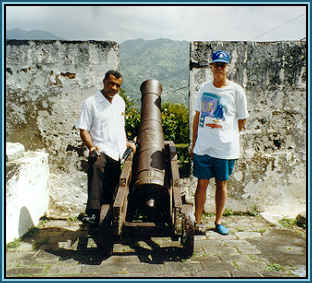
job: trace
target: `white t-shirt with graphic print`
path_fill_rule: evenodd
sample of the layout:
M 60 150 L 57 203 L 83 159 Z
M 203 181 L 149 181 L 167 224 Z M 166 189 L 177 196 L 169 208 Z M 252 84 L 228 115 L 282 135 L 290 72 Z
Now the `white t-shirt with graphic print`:
M 244 89 L 239 85 L 229 80 L 228 83 L 225 87 L 217 88 L 210 82 L 202 84 L 198 93 L 195 109 L 196 111 L 200 112 L 198 130 L 198 134 L 194 149 L 194 153 L 200 155 L 208 155 L 212 157 L 223 159 L 236 159 L 240 157 L 239 131 L 238 126 L 238 120 L 246 119 L 248 116 L 246 95 Z
M 76 128 L 89 131 L 93 142 L 93 146 L 98 146 L 100 151 L 106 154 L 117 161 L 121 158 L 126 148 L 125 118 L 125 103 L 121 96 L 117 94 L 114 96 L 111 104 L 104 96 L 99 89 L 96 94 L 96 95 L 88 97 L 83 103 L 80 117 L 76 124 Z

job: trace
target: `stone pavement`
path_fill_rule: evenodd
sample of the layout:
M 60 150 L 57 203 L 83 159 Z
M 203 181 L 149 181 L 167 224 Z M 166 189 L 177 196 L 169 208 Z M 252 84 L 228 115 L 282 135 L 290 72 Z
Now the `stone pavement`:
M 42 222 L 39 229 L 35 229 L 15 245 L 7 246 L 5 257 L 5 278 L 39 278 L 43 277 L 60 278 L 190 278 L 206 279 L 217 278 L 294 278 L 303 278 L 307 276 L 306 263 L 306 231 L 298 227 L 285 228 L 268 223 L 260 216 L 226 216 L 223 221 L 226 226 L 230 228 L 230 234 L 226 236 L 219 235 L 213 229 L 214 217 L 205 217 L 208 229 L 204 235 L 195 235 L 194 255 L 189 258 L 183 257 L 180 241 L 173 241 L 167 237 L 149 237 L 138 239 L 134 237 L 127 237 L 114 244 L 113 256 L 104 257 L 92 238 L 88 236 L 86 230 L 82 229 L 78 220 L 58 220 Z

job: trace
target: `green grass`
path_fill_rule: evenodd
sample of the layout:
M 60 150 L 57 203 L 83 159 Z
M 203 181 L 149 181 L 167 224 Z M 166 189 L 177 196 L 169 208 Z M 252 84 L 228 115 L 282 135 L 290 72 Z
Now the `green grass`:
M 78 222 L 78 217 L 76 216 L 71 216 L 73 217 L 68 217 L 67 220 L 68 223 L 71 224 L 69 223 L 74 223 Z
M 232 265 L 236 268 L 234 269 L 240 270 L 240 268 L 238 264 L 234 261 L 233 260 Z
M 215 213 L 211 212 L 207 213 L 203 213 L 203 216 L 207 218 L 215 216 Z
M 255 205 L 251 208 L 252 209 L 248 211 L 247 214 L 247 215 L 252 216 L 257 216 L 261 213 L 260 212 L 259 208 Z
M 40 220 L 38 226 L 40 228 L 41 228 L 45 227 L 46 223 L 47 225 L 48 219 L 49 218 L 44 217 L 40 218 Z
M 296 219 L 292 219 L 288 218 L 284 217 L 286 218 L 283 218 L 277 222 L 283 227 L 286 228 L 290 229 L 288 228 L 294 228 L 297 224 L 297 223 Z
M 226 208 L 223 214 L 223 216 L 230 216 L 234 215 L 234 214 L 233 210 L 229 209 Z
M 15 240 L 7 244 L 6 247 L 8 249 L 14 249 L 20 246 L 21 244 L 21 239 L 19 238 L 20 239 L 15 239 Z
M 32 227 L 21 237 L 7 244 L 6 247 L 8 249 L 13 249 L 18 248 L 21 244 L 21 242 L 26 240 L 27 238 L 31 238 L 35 236 L 38 232 L 39 230 L 40 229 L 36 227 Z
M 275 264 L 271 264 L 267 265 L 266 270 L 270 271 L 274 271 L 277 272 L 282 270 L 282 269 L 281 265 L 274 263 Z

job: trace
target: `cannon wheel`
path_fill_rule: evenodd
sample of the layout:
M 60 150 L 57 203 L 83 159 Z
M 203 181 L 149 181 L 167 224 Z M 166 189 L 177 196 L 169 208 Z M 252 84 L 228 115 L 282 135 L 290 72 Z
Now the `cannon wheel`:
M 103 254 L 108 257 L 112 255 L 113 251 L 114 240 L 113 239 L 113 232 L 111 222 L 112 224 L 112 209 L 110 204 L 103 204 L 101 207 L 100 217 L 99 224 L 99 228 L 96 236 L 98 248 L 102 250 Z
M 193 255 L 194 247 L 194 221 L 192 215 L 193 212 L 192 205 L 187 204 L 183 204 L 182 209 L 183 219 L 183 223 L 181 239 L 181 243 L 183 247 L 183 255 L 188 258 L 192 256 Z

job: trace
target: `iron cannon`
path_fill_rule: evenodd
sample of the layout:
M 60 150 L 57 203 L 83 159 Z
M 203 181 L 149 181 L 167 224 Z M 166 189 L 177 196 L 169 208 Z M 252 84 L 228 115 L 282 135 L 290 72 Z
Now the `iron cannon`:
M 193 206 L 185 202 L 181 192 L 177 153 L 175 144 L 171 141 L 165 141 L 161 121 L 161 101 L 162 85 L 156 80 L 148 80 L 143 82 L 140 88 L 141 94 L 141 121 L 137 138 L 137 150 L 135 154 L 131 152 L 124 161 L 119 183 L 116 189 L 112 204 L 103 204 L 101 210 L 99 228 L 97 239 L 99 245 L 106 248 L 106 252 L 112 253 L 114 243 L 128 233 L 135 233 L 144 237 L 148 235 L 152 236 L 169 237 L 175 241 L 180 241 L 185 256 L 192 256 L 194 246 L 194 235 Z

